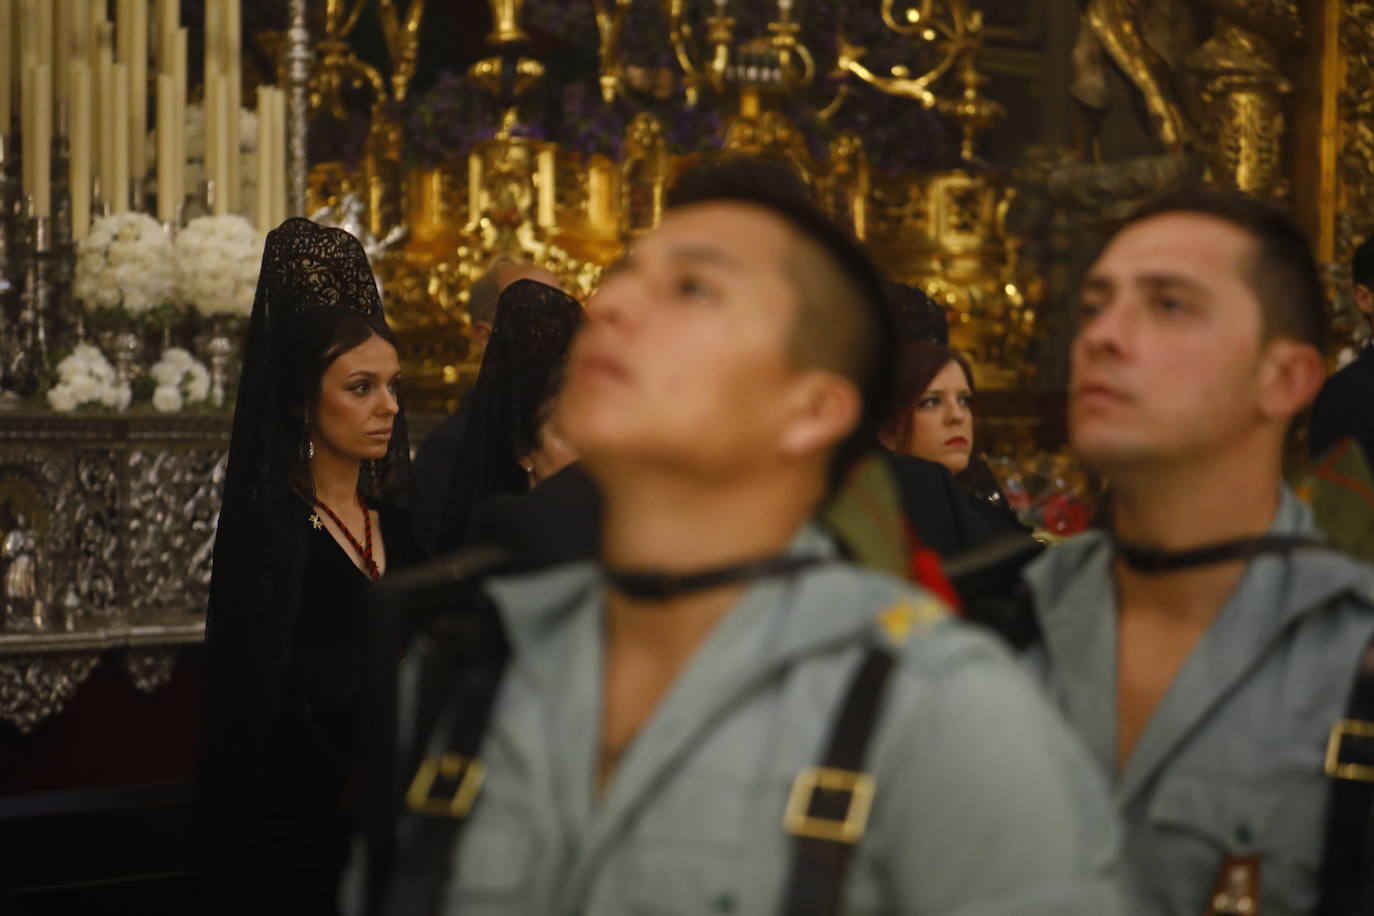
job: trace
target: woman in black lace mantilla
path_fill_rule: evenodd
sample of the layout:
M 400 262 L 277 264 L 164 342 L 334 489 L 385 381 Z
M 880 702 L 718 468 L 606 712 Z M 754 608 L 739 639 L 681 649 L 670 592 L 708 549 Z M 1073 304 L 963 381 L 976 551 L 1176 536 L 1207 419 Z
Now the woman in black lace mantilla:
M 349 233 L 293 218 L 269 234 L 246 341 L 215 550 L 207 626 L 207 664 L 196 803 L 196 860 L 201 894 L 196 913 L 337 913 L 337 885 L 347 857 L 362 750 L 361 599 L 369 581 L 420 558 L 405 511 L 412 484 L 405 419 L 395 394 L 399 372 L 394 335 L 385 322 L 378 290 L 361 245 Z
M 584 315 L 578 302 L 563 291 L 529 278 L 513 282 L 501 295 L 479 374 L 472 390 L 464 435 L 451 474 L 432 551 L 438 555 L 465 545 L 474 510 L 484 501 L 500 495 L 524 493 L 545 476 L 542 458 L 557 450 L 558 426 L 552 409 L 569 347 Z M 554 461 L 571 461 L 571 452 Z

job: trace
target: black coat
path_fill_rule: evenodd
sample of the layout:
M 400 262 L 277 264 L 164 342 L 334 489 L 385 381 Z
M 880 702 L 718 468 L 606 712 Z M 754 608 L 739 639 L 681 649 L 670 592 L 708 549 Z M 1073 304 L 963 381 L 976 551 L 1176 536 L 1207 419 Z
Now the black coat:
M 1309 424 L 1309 452 L 1313 458 L 1319 458 L 1342 438 L 1349 436 L 1359 442 L 1368 461 L 1374 461 L 1374 347 L 1365 346 L 1355 360 L 1328 378 L 1313 404 Z

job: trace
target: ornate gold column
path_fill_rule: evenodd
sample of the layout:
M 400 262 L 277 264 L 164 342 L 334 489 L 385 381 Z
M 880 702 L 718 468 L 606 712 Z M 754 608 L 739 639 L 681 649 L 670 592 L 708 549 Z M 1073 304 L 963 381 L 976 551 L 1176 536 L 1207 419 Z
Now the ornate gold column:
M 1217 184 L 1274 199 L 1286 199 L 1290 189 L 1283 167 L 1285 128 L 1284 103 L 1292 87 L 1278 67 L 1283 46 L 1300 36 L 1301 30 L 1296 1 L 1283 0 L 1214 0 L 1205 4 L 1216 9 L 1213 36 L 1190 56 L 1189 67 L 1199 80 L 1201 108 L 1199 127 L 1205 149 L 1210 179 Z
M 1369 0 L 1305 0 L 1303 24 L 1307 38 L 1293 65 L 1294 93 L 1291 172 L 1294 210 L 1313 242 L 1317 257 L 1327 268 L 1328 288 L 1336 305 L 1333 328 L 1338 337 L 1352 338 L 1365 332 L 1348 301 L 1348 262 L 1355 246 L 1374 231 L 1374 3 Z

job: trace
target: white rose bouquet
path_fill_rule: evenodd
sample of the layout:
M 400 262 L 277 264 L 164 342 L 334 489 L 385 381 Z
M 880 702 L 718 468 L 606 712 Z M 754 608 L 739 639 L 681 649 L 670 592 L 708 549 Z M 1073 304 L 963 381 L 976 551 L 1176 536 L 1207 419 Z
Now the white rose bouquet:
M 96 405 L 123 411 L 130 404 L 131 390 L 129 384 L 117 382 L 115 369 L 97 348 L 88 344 L 78 344 L 72 353 L 59 362 L 56 368 L 59 382 L 47 392 L 48 402 L 54 410 L 68 412 L 85 405 Z
M 210 375 L 208 369 L 185 349 L 173 347 L 164 350 L 158 362 L 151 367 L 149 374 L 156 384 L 152 397 L 152 406 L 160 412 L 175 412 L 181 410 L 184 405 L 206 401 L 210 387 Z
M 264 243 L 264 239 L 247 219 L 234 215 L 221 216 L 205 216 L 194 219 L 176 236 L 175 248 L 178 297 L 204 316 L 248 316 L 251 312 Z
M 74 281 L 74 295 L 91 309 L 123 313 L 129 316 L 142 316 L 169 304 L 173 298 L 176 280 L 174 250 L 160 224 L 146 213 L 130 213 L 104 216 L 94 221 L 87 236 L 78 244 Z

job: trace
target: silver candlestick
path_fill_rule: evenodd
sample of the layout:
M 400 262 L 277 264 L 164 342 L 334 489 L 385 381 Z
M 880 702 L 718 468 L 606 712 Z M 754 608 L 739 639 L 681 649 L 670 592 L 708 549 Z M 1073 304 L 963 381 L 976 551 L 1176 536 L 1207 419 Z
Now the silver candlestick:
M 32 243 L 24 274 L 24 285 L 20 297 L 15 336 L 16 346 L 10 354 L 9 373 L 13 390 L 23 398 L 36 393 L 48 361 L 48 325 L 52 318 L 51 298 L 54 267 L 51 248 L 50 221 L 48 217 L 33 216 L 28 219 Z
M 142 346 L 142 342 L 138 334 L 130 330 L 124 330 L 113 335 L 112 342 L 116 385 L 121 388 L 132 385 L 133 379 L 133 368 L 134 362 Z M 126 405 L 118 409 L 122 410 L 126 409 Z
M 0 406 L 10 407 L 19 401 L 12 389 L 11 366 L 16 360 L 20 344 L 17 335 L 17 297 L 21 287 L 18 281 L 19 273 L 23 270 L 18 225 L 14 217 L 14 207 L 19 183 L 16 171 L 15 149 L 11 144 L 11 134 L 4 129 L 9 125 L 0 125 Z
M 208 344 L 211 366 L 210 402 L 216 408 L 222 408 L 225 403 L 229 361 L 235 349 L 234 342 L 218 327 Z
M 309 92 L 313 55 L 307 15 L 307 0 L 289 0 L 286 59 L 286 83 L 288 87 L 288 112 L 286 130 L 288 169 L 287 183 L 288 203 L 288 216 L 305 216 L 309 165 L 307 159 L 307 139 L 309 108 Z

